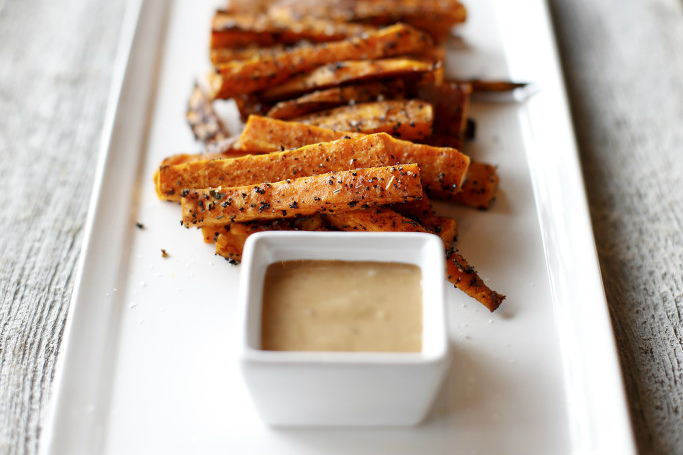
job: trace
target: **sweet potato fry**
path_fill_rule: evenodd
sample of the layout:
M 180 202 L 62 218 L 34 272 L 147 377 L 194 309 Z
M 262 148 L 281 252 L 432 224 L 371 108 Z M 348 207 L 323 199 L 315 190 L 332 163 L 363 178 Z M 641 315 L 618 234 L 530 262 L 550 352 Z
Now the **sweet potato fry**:
M 467 119 L 472 88 L 470 84 L 464 83 L 452 83 L 437 84 L 422 84 L 416 89 L 418 98 L 431 104 L 434 109 L 433 135 L 439 138 L 438 145 L 454 146 L 461 143 L 467 124 Z M 447 143 L 446 138 L 454 138 Z
M 506 296 L 490 289 L 477 274 L 474 267 L 470 266 L 464 258 L 456 250 L 452 250 L 447 254 L 446 263 L 446 269 L 447 279 L 457 287 L 486 306 L 492 312 L 497 309 Z
M 211 34 L 210 45 L 211 50 L 233 48 L 237 48 L 254 44 L 264 46 L 268 46 L 276 44 L 275 37 L 271 34 L 260 32 L 259 31 L 228 29 L 219 30 L 212 30 Z
M 419 164 L 425 191 L 431 196 L 442 199 L 448 199 L 457 195 L 462 187 L 470 165 L 470 158 L 455 149 L 446 147 L 434 147 L 429 145 L 413 143 L 408 141 L 393 139 L 391 153 L 402 163 L 413 162 Z
M 230 135 L 214 111 L 212 103 L 207 94 L 204 93 L 197 83 L 195 84 L 192 93 L 188 102 L 188 107 L 186 113 L 186 118 L 196 139 L 205 144 L 216 141 L 224 140 Z
M 442 64 L 436 64 L 434 71 L 422 73 L 414 80 L 410 79 L 406 79 L 407 84 L 409 93 L 415 93 L 414 87 L 428 84 L 439 85 L 443 83 L 445 77 L 444 68 Z
M 244 156 L 247 153 L 238 148 L 238 136 L 230 136 L 230 137 L 220 140 L 210 142 L 206 144 L 204 154 L 211 155 L 215 155 L 223 158 Z
M 210 49 L 210 59 L 213 64 L 216 65 L 236 60 L 247 60 L 254 59 L 271 58 L 280 53 L 286 48 L 283 45 L 261 46 L 254 44 L 251 44 L 237 48 L 229 48 L 225 47 Z
M 261 116 L 253 115 L 248 118 L 238 142 L 240 148 L 251 153 L 268 153 L 276 150 L 296 148 L 315 143 L 337 140 L 345 136 L 356 137 L 362 134 L 338 131 L 301 123 L 279 120 Z
M 298 98 L 280 102 L 274 105 L 267 113 L 268 117 L 280 119 L 289 119 L 305 115 L 317 111 L 329 109 L 343 105 L 390 99 L 395 100 L 404 98 L 405 90 L 405 82 L 400 79 L 389 79 L 391 80 L 374 81 L 339 87 L 334 87 L 309 93 Z
M 422 188 L 420 183 L 418 166 L 413 164 L 387 167 L 366 168 L 350 171 L 342 171 L 284 181 L 239 187 L 210 189 L 188 190 L 186 195 L 182 198 L 182 224 L 187 227 L 201 227 L 234 222 L 249 221 L 255 219 L 275 219 L 311 215 L 317 213 L 333 213 L 360 208 L 366 208 L 416 199 L 422 196 Z
M 156 188 L 159 188 L 160 173 L 160 169 L 164 167 L 173 166 L 191 162 L 206 161 L 217 159 L 221 159 L 234 158 L 250 154 L 248 152 L 241 150 L 236 150 L 230 149 L 223 152 L 213 152 L 189 154 L 178 154 L 170 156 L 164 159 L 159 167 L 155 172 L 153 178 Z
M 428 232 L 438 235 L 444 243 L 445 248 L 449 249 L 457 234 L 457 224 L 454 219 L 432 215 L 423 218 L 427 225 L 421 221 L 392 210 L 401 204 L 390 207 L 378 207 L 374 209 L 350 211 L 325 215 L 325 219 L 330 226 L 339 230 L 348 231 L 393 232 Z
M 406 140 L 420 140 L 430 136 L 433 117 L 433 111 L 430 104 L 417 100 L 397 100 L 393 101 L 380 101 L 344 106 L 292 119 L 292 121 L 314 125 L 338 131 L 349 131 L 367 133 L 373 133 L 384 132 Z
M 452 218 L 436 215 L 423 219 L 423 225 L 428 231 L 437 235 L 441 238 L 447 248 L 449 248 L 455 241 L 456 243 L 459 228 L 456 220 Z
M 512 91 L 519 88 L 523 88 L 529 84 L 510 81 L 488 81 L 476 79 L 473 79 L 465 82 L 472 86 L 472 91 L 480 93 L 498 93 Z
M 357 210 L 324 216 L 330 226 L 340 230 L 349 231 L 388 231 L 411 232 L 427 232 L 427 230 L 418 223 L 388 208 L 382 207 L 371 210 Z M 494 311 L 506 297 L 490 289 L 478 275 L 473 267 L 456 251 L 451 249 L 446 254 L 446 271 L 448 280 L 460 289 L 486 306 L 490 311 Z
M 440 64 L 404 58 L 395 58 L 391 59 L 339 61 L 318 67 L 311 71 L 292 78 L 283 83 L 264 90 L 261 96 L 264 100 L 271 100 L 290 99 L 308 92 L 334 87 L 344 84 L 374 79 L 393 78 L 416 78 L 423 74 L 432 72 L 439 68 Z
M 404 216 L 415 219 L 415 220 L 419 221 L 424 218 L 435 214 L 432 204 L 427 196 L 423 195 L 421 199 L 413 201 L 402 203 L 392 205 L 390 208 Z
M 333 21 L 321 18 L 302 18 L 298 19 L 270 17 L 263 14 L 236 14 L 223 11 L 217 11 L 212 20 L 211 41 L 210 45 L 212 49 L 227 47 L 238 47 L 253 44 L 268 46 L 276 44 L 294 44 L 303 40 L 313 42 L 324 42 L 341 40 L 348 37 L 375 31 L 376 27 L 366 25 Z
M 222 256 L 232 264 L 236 264 L 240 262 L 246 238 L 232 233 L 228 227 L 227 232 L 223 232 L 218 235 L 216 239 L 216 254 Z
M 218 152 L 195 153 L 189 154 L 178 154 L 169 156 L 163 160 L 160 166 L 171 166 L 196 161 L 207 161 L 217 159 L 237 158 L 248 154 L 245 150 L 241 150 L 227 149 L 229 150 Z
M 336 0 L 278 0 L 271 3 L 267 13 L 270 17 L 276 17 L 282 20 L 292 20 L 299 17 L 309 16 L 329 18 L 336 21 L 371 21 L 382 22 L 382 18 L 389 23 L 399 22 L 407 15 L 426 15 L 441 12 L 452 15 L 457 22 L 464 22 L 467 16 L 467 12 L 464 6 L 457 0 L 403 0 L 398 2 L 394 0 L 358 0 L 348 1 L 342 4 Z
M 245 240 L 250 235 L 257 232 L 261 232 L 271 230 L 286 230 L 309 231 L 315 231 L 328 230 L 327 225 L 321 215 L 314 215 L 300 218 L 292 218 L 263 221 L 254 221 L 243 223 L 232 223 L 230 226 L 230 232 L 235 235 L 241 236 Z
M 388 137 L 386 139 L 390 152 L 394 156 L 402 163 L 416 163 L 420 166 L 422 183 L 429 194 L 435 197 L 450 199 L 460 190 L 466 177 L 470 162 L 470 158 L 452 148 L 436 147 Z M 256 116 L 250 116 L 239 140 L 240 147 L 254 153 L 261 153 L 286 148 L 299 147 L 306 144 L 332 140 L 347 134 L 352 136 L 358 133 L 338 132 L 325 128 Z
M 338 2 L 329 0 L 304 1 L 298 0 L 280 0 L 270 7 L 268 14 L 272 17 L 286 18 L 299 17 L 324 17 L 334 20 L 370 23 L 379 25 L 400 22 L 408 23 L 427 32 L 436 39 L 442 39 L 448 35 L 452 26 L 465 21 L 467 16 L 467 11 L 461 3 L 455 0 L 411 0 L 398 2 L 393 0 L 358 0 L 346 3 L 340 8 Z
M 355 210 L 325 215 L 326 220 L 330 226 L 336 229 L 344 231 L 398 232 L 427 232 L 425 228 L 416 221 L 410 218 L 406 217 L 391 209 L 386 207 L 377 207 L 377 208 L 365 210 Z
M 254 94 L 236 94 L 233 98 L 238 110 L 242 121 L 246 121 L 250 115 L 257 115 L 264 116 L 272 108 L 273 104 L 272 102 L 267 102 Z
M 216 243 L 218 237 L 222 234 L 226 234 L 230 232 L 230 224 L 225 224 L 221 225 L 217 225 L 209 227 L 203 227 L 202 232 L 203 238 L 205 243 L 211 244 Z
M 446 248 L 450 248 L 451 243 L 455 242 L 458 234 L 458 226 L 456 220 L 446 217 L 436 215 L 428 198 L 424 194 L 422 199 L 404 203 L 391 205 L 391 208 L 405 217 L 411 218 L 419 222 L 426 230 L 439 236 L 443 241 Z
M 390 0 L 360 0 L 355 4 L 354 13 L 357 20 L 366 22 L 379 23 L 390 23 L 401 21 L 410 23 L 419 21 L 425 25 L 425 29 L 432 27 L 441 27 L 444 22 L 450 26 L 466 21 L 467 13 L 465 7 L 458 0 L 404 0 L 397 2 Z
M 428 200 L 424 199 L 398 204 L 394 204 L 388 207 L 379 207 L 367 210 L 359 210 L 330 214 L 324 216 L 330 226 L 340 230 L 349 231 L 429 232 L 440 236 L 444 244 L 445 248 L 449 249 L 457 234 L 457 223 L 452 219 L 438 216 L 434 213 Z
M 206 161 L 214 159 L 224 159 L 229 157 L 221 153 L 216 154 L 210 153 L 195 153 L 191 154 L 178 154 L 172 155 L 164 159 L 159 167 L 172 166 L 185 163 L 196 161 Z M 157 182 L 156 178 L 154 182 Z
M 386 138 L 381 135 L 368 135 L 354 138 L 343 138 L 335 141 L 309 145 L 296 149 L 264 155 L 247 155 L 239 158 L 189 162 L 172 166 L 160 166 L 157 187 L 157 194 L 162 200 L 180 201 L 182 193 L 189 189 L 245 186 L 259 183 L 280 181 L 294 178 L 328 173 L 334 171 L 373 167 L 389 166 L 394 160 L 388 150 Z
M 467 178 L 462 187 L 462 191 L 454 195 L 442 193 L 443 199 L 449 199 L 460 204 L 479 209 L 484 210 L 488 209 L 494 201 L 499 181 L 495 166 L 479 162 L 473 161 L 470 165 Z
M 435 147 L 446 147 L 461 150 L 465 142 L 465 138 L 458 136 L 441 135 L 432 133 L 434 134 L 431 135 L 423 141 L 425 143 Z
M 396 24 L 366 35 L 328 43 L 317 44 L 309 47 L 286 50 L 271 58 L 231 62 L 219 65 L 216 72 L 209 75 L 213 98 L 228 98 L 238 94 L 253 93 L 283 82 L 295 74 L 329 63 L 346 60 L 377 59 L 414 52 L 429 44 L 430 40 L 424 33 L 404 24 Z
M 286 47 L 280 44 L 269 46 L 260 46 L 256 44 L 251 44 L 237 48 L 229 48 L 223 47 L 210 50 L 210 60 L 216 66 L 222 63 L 226 63 L 235 60 L 247 60 L 261 58 L 272 58 L 284 51 Z M 424 47 L 418 51 L 405 55 L 404 58 L 434 64 L 444 61 L 446 54 L 443 47 Z M 443 83 L 443 77 L 438 78 L 439 83 Z M 301 47 L 309 45 L 308 43 L 301 43 Z
M 449 249 L 457 234 L 457 223 L 453 219 L 431 215 L 423 219 L 428 221 L 429 226 L 425 226 L 422 222 L 411 217 L 406 216 L 394 210 L 400 204 L 390 207 L 379 207 L 367 210 L 357 210 L 326 215 L 324 217 L 330 227 L 344 231 L 396 232 L 427 232 L 439 235 L 444 243 L 445 248 Z
M 223 2 L 223 8 L 219 9 L 219 11 L 223 11 L 227 13 L 238 14 L 266 14 L 273 3 L 273 0 L 232 0 L 229 2 Z
M 241 261 L 242 250 L 247 238 L 252 234 L 259 232 L 278 230 L 290 230 L 311 231 L 328 230 L 327 225 L 324 221 L 321 216 L 315 215 L 315 216 L 292 219 L 281 219 L 264 221 L 254 221 L 243 223 L 231 223 L 227 229 L 224 228 L 216 238 L 216 254 L 224 257 L 231 262 L 235 263 Z M 204 231 L 211 228 L 201 228 Z

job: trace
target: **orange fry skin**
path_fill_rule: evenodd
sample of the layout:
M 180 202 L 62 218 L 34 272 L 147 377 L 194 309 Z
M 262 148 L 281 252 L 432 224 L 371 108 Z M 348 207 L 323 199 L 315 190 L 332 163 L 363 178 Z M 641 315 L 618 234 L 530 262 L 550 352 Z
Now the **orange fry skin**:
M 296 98 L 282 101 L 274 105 L 267 113 L 267 117 L 285 120 L 352 103 L 361 103 L 375 101 L 381 98 L 388 99 L 403 99 L 405 94 L 405 85 L 402 79 L 362 82 L 357 84 L 345 86 L 338 86 L 315 91 Z
M 182 208 L 182 224 L 187 227 L 200 227 L 259 219 L 268 219 L 287 218 L 310 215 L 317 213 L 331 213 L 413 200 L 422 197 L 422 187 L 420 182 L 418 165 L 413 164 L 343 171 L 277 182 L 222 189 L 211 189 L 189 190 L 181 200 Z
M 505 295 L 499 293 L 489 288 L 478 275 L 473 267 L 469 265 L 465 259 L 456 250 L 452 250 L 447 253 L 446 264 L 446 269 L 447 279 L 458 288 L 484 305 L 492 312 L 496 310 L 505 298 Z
M 188 162 L 171 166 L 160 166 L 157 184 L 157 194 L 162 200 L 180 201 L 183 190 L 202 188 L 234 187 L 268 182 L 272 182 L 335 171 L 372 167 L 387 166 L 395 162 L 389 154 L 385 139 L 380 135 L 370 135 L 353 138 L 343 138 L 335 141 L 313 144 L 296 149 L 264 155 L 248 155 L 238 158 Z
M 210 74 L 209 79 L 213 97 L 224 99 L 240 94 L 254 93 L 283 82 L 295 74 L 306 71 L 325 64 L 345 60 L 382 58 L 414 52 L 431 43 L 431 39 L 424 33 L 404 24 L 395 24 L 371 33 L 342 40 L 305 47 L 289 49 L 270 58 L 258 58 L 242 61 L 235 61 L 218 65 L 216 72 Z
M 296 122 L 310 124 L 338 131 L 349 131 L 369 134 L 383 132 L 405 140 L 423 140 L 431 135 L 434 116 L 432 106 L 427 103 L 417 100 L 393 100 L 389 101 L 377 101 L 343 106 L 291 119 Z
M 441 67 L 440 63 L 427 62 L 404 58 L 391 58 L 391 59 L 339 61 L 318 67 L 309 72 L 293 77 L 282 84 L 271 87 L 261 93 L 262 99 L 271 101 L 293 98 L 309 92 L 337 87 L 345 84 L 375 81 L 379 79 L 410 80 L 418 80 L 422 76 L 438 71 Z
M 212 20 L 210 48 L 215 49 L 225 47 L 239 47 L 256 44 L 263 46 L 279 44 L 293 44 L 305 40 L 313 42 L 323 42 L 340 40 L 352 36 L 376 30 L 376 27 L 359 24 L 330 21 L 320 18 L 308 18 L 295 21 L 255 14 L 236 14 L 223 11 L 217 11 Z
M 251 153 L 269 153 L 277 150 L 284 149 L 296 148 L 315 143 L 337 140 L 345 136 L 354 137 L 359 137 L 363 134 L 340 131 L 336 131 L 326 128 L 296 122 L 292 122 L 255 115 L 250 115 L 239 139 L 239 147 Z
M 419 222 L 427 231 L 437 235 L 442 239 L 446 248 L 450 249 L 452 243 L 456 241 L 458 232 L 458 225 L 455 219 L 436 215 L 435 211 L 432 206 L 431 202 L 425 194 L 422 199 L 415 201 L 393 205 L 391 208 L 405 217 L 411 218 Z
M 388 151 L 401 163 L 416 163 L 420 166 L 422 183 L 428 194 L 441 199 L 450 199 L 462 189 L 470 164 L 470 158 L 453 148 L 433 146 L 415 143 L 386 136 Z M 333 140 L 344 135 L 357 137 L 360 133 L 334 131 L 330 129 L 294 122 L 290 122 L 258 116 L 250 116 L 239 140 L 241 147 L 254 153 L 262 153 L 284 148 L 300 147 L 305 144 Z
M 244 245 L 248 237 L 253 234 L 259 232 L 278 230 L 297 231 L 321 231 L 328 230 L 326 225 L 321 216 L 312 216 L 294 219 L 282 219 L 263 221 L 255 221 L 243 223 L 231 223 L 228 229 L 222 229 L 216 239 L 216 254 L 225 258 L 232 263 L 240 262 Z M 202 228 L 203 231 L 211 228 Z
M 418 222 L 406 217 L 387 207 L 376 207 L 378 208 L 363 210 L 356 210 L 326 215 L 325 218 L 331 227 L 344 231 L 394 232 L 428 232 Z
M 462 186 L 462 191 L 454 195 L 445 195 L 444 199 L 449 199 L 460 204 L 481 210 L 485 210 L 489 208 L 495 199 L 499 182 L 499 177 L 495 166 L 479 162 L 471 162 L 466 180 Z

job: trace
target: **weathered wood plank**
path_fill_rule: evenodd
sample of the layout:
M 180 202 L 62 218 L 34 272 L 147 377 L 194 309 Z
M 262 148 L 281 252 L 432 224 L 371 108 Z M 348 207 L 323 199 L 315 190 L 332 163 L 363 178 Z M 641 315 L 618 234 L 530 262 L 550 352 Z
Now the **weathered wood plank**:
M 0 174 L 0 190 L 3 194 L 3 210 L 0 219 L 0 377 L 0 454 L 36 454 L 41 423 L 49 397 L 57 352 L 74 283 L 75 268 L 82 241 L 82 232 L 91 191 L 97 154 L 124 4 L 119 2 L 73 0 L 57 2 L 15 1 L 0 2 Z
M 683 454 L 683 206 L 683 47 L 683 3 L 675 0 L 631 1 L 550 0 L 569 91 L 606 293 L 617 340 L 638 448 L 642 454 Z

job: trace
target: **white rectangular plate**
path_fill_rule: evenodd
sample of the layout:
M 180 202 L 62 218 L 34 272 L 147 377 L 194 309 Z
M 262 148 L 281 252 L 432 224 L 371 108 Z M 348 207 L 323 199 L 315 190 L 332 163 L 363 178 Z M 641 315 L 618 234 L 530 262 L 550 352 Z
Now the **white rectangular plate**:
M 54 403 L 43 433 L 42 454 L 202 453 L 346 454 L 458 454 L 471 453 L 502 454 L 635 453 L 616 353 L 597 262 L 579 164 L 547 9 L 543 0 L 480 0 L 468 2 L 469 20 L 459 31 L 468 47 L 449 54 L 447 69 L 452 76 L 508 79 L 533 82 L 539 91 L 523 102 L 475 103 L 470 114 L 477 122 L 477 138 L 467 149 L 474 159 L 499 165 L 501 189 L 494 207 L 486 213 L 439 204 L 439 208 L 460 222 L 459 249 L 493 288 L 508 295 L 501 308 L 493 314 L 457 290 L 449 289 L 448 298 L 453 364 L 431 416 L 423 425 L 413 428 L 284 430 L 265 427 L 256 414 L 238 374 L 234 353 L 235 305 L 240 269 L 215 256 L 212 246 L 203 244 L 200 232 L 180 227 L 180 206 L 157 200 L 152 182 L 154 170 L 166 155 L 199 149 L 184 121 L 184 111 L 193 81 L 208 68 L 207 41 L 214 4 L 183 0 L 168 2 L 149 0 L 132 4 L 122 43 L 123 53 L 88 224 L 85 247 L 54 384 Z

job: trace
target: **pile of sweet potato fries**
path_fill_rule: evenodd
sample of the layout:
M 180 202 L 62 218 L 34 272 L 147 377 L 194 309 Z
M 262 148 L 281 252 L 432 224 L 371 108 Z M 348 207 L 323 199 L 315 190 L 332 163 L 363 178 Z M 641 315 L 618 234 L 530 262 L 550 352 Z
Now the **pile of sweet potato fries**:
M 319 230 L 431 232 L 442 237 L 445 247 L 448 280 L 494 312 L 505 296 L 489 288 L 455 248 L 457 221 L 435 214 L 428 197 L 486 210 L 494 199 L 498 183 L 496 167 L 472 160 L 459 151 L 473 130 L 467 116 L 471 91 L 502 88 L 490 83 L 444 80 L 442 45 L 454 26 L 466 19 L 466 9 L 456 0 L 276 0 L 218 10 L 212 20 L 210 54 L 215 70 L 208 76 L 208 91 L 196 85 L 189 102 L 187 119 L 197 139 L 205 145 L 205 153 L 170 156 L 162 162 L 155 177 L 159 198 L 182 203 L 182 225 L 202 228 L 205 242 L 216 243 L 216 253 L 231 261 L 240 262 L 244 243 L 249 234 L 267 230 Z M 214 110 L 215 103 L 233 98 L 245 125 L 239 137 L 230 136 Z

